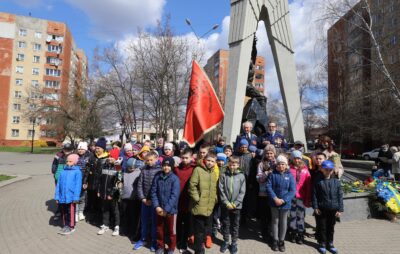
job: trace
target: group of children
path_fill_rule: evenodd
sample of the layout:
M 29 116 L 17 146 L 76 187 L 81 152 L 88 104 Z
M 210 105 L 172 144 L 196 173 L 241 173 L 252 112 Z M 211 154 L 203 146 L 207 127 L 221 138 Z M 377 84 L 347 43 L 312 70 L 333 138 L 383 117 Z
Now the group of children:
M 161 149 L 153 149 L 147 144 L 142 145 L 127 143 L 121 150 L 121 143 L 115 142 L 111 151 L 106 151 L 106 139 L 100 138 L 91 148 L 84 142 L 79 143 L 75 154 L 71 145 L 65 145 L 62 152 L 56 155 L 52 168 L 55 177 L 56 187 L 55 199 L 58 204 L 57 217 L 60 211 L 63 221 L 63 227 L 59 234 L 67 235 L 75 231 L 75 222 L 86 219 L 90 222 L 102 221 L 98 235 L 104 234 L 112 227 L 114 236 L 122 234 L 136 241 L 132 249 L 138 250 L 148 243 L 151 251 L 160 254 L 165 252 L 174 253 L 176 247 L 181 253 L 187 250 L 188 244 L 192 244 L 195 253 L 205 253 L 205 248 L 211 248 L 213 238 L 219 228 L 223 237 L 220 252 L 238 253 L 239 228 L 253 212 L 257 214 L 263 238 L 269 241 L 273 251 L 285 251 L 284 241 L 287 229 L 290 240 L 299 244 L 303 243 L 305 230 L 304 221 L 306 207 L 313 207 L 316 220 L 316 237 L 319 244 L 318 251 L 325 254 L 327 250 L 333 253 L 338 253 L 333 244 L 334 224 L 343 211 L 342 191 L 339 180 L 332 174 L 335 164 L 327 159 L 323 152 L 315 154 L 312 162 L 297 149 L 290 153 L 290 163 L 287 154 L 277 154 L 274 145 L 267 145 L 260 155 L 245 139 L 239 141 L 238 151 L 233 151 L 232 147 L 221 142 L 213 147 L 207 144 L 200 146 L 196 155 L 189 147 L 174 148 L 172 143 L 164 143 Z

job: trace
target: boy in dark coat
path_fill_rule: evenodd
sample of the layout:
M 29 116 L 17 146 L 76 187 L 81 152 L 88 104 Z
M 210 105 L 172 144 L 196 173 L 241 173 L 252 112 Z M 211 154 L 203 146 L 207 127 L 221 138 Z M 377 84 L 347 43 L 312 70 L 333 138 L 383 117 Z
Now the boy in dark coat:
M 174 159 L 170 157 L 165 157 L 162 163 L 162 172 L 157 173 L 154 178 L 151 191 L 151 195 L 152 205 L 157 214 L 156 224 L 157 222 L 157 253 L 161 254 L 164 253 L 164 247 L 166 242 L 168 242 L 168 253 L 172 254 L 176 247 L 176 215 L 178 211 L 178 206 L 180 187 L 179 179 L 172 171 L 175 163 Z M 169 241 L 165 241 L 167 234 L 169 238 Z

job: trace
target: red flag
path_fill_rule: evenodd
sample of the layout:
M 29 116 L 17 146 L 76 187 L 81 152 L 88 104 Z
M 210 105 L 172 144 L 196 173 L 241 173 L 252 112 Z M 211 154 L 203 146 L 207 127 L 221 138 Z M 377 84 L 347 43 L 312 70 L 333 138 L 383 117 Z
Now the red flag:
M 212 85 L 206 74 L 196 61 L 193 61 L 189 95 L 186 112 L 185 124 L 183 137 L 188 143 L 190 147 L 195 146 L 196 142 L 200 140 L 204 135 L 216 127 L 224 118 L 224 113 L 220 103 Z

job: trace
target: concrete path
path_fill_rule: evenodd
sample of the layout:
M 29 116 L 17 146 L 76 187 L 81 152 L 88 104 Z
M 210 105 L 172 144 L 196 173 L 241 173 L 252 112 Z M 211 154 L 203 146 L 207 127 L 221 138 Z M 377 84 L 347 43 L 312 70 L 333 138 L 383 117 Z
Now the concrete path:
M 33 254 L 53 254 L 66 253 L 81 254 L 100 253 L 104 254 L 135 253 L 149 253 L 148 249 L 144 248 L 138 251 L 133 252 L 131 242 L 125 237 L 112 237 L 110 232 L 102 236 L 96 235 L 98 228 L 84 222 L 78 223 L 76 232 L 69 236 L 62 236 L 57 234 L 59 227 L 52 219 L 54 204 L 53 200 L 54 184 L 50 171 L 50 165 L 53 157 L 49 155 L 39 155 L 4 153 L 0 153 L 0 173 L 31 175 L 31 179 L 11 184 L 0 189 L 0 254 L 22 254 L 26 253 Z M 370 253 L 377 254 L 394 254 L 400 252 L 400 225 L 383 220 L 369 220 L 339 223 L 336 228 L 335 243 L 340 252 L 344 254 Z M 267 245 L 259 240 L 255 230 L 242 228 L 241 233 L 241 238 L 239 242 L 239 253 L 273 253 Z M 314 239 L 306 239 L 308 243 L 302 246 L 286 242 L 287 249 L 286 253 L 318 253 L 314 248 L 316 244 Z M 219 246 L 215 244 L 213 248 L 205 253 L 219 253 Z M 308 217 L 307 221 L 313 226 L 313 217 Z M 312 233 L 312 228 L 307 230 Z

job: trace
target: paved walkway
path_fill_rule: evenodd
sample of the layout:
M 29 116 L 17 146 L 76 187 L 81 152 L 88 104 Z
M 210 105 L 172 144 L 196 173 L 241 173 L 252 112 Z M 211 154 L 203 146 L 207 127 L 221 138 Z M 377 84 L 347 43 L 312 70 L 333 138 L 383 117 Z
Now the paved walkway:
M 54 186 L 52 177 L 49 172 L 52 156 L 48 155 L 39 155 L 4 153 L 0 153 L 0 173 L 31 175 L 31 179 L 16 183 L 0 188 L 0 254 L 7 254 L 11 253 L 22 254 L 70 253 L 79 254 L 102 253 L 106 254 L 133 253 L 130 241 L 124 237 L 112 237 L 110 232 L 102 236 L 96 236 L 97 228 L 84 222 L 78 223 L 76 232 L 69 236 L 62 236 L 57 234 L 59 228 L 51 219 L 54 206 L 53 198 Z M 400 225 L 382 220 L 370 220 L 339 223 L 336 228 L 336 245 L 342 254 L 347 254 L 367 253 L 380 254 L 400 253 Z M 257 237 L 257 233 L 250 230 L 242 230 L 239 245 L 239 253 L 243 254 L 252 253 L 273 253 L 268 246 L 260 241 Z M 314 239 L 306 239 L 308 244 L 301 246 L 287 242 L 287 253 L 316 253 Z M 215 245 L 208 253 L 219 253 L 219 246 Z M 150 253 L 148 249 L 143 249 L 134 253 Z M 309 216 L 308 220 L 312 225 L 314 220 Z

